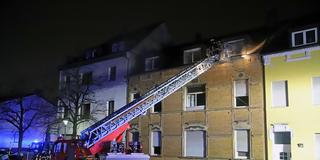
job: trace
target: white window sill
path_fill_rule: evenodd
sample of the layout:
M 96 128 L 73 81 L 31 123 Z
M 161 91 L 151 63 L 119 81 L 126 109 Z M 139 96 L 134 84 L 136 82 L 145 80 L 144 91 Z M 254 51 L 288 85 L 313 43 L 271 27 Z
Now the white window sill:
M 193 111 L 204 110 L 205 106 L 194 106 L 192 107 L 186 107 L 185 110 L 188 111 Z

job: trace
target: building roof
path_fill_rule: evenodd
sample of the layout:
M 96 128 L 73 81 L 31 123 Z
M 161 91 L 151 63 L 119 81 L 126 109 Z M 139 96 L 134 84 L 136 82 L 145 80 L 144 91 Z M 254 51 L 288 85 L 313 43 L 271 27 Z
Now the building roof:
M 303 17 L 302 17 L 295 19 L 288 20 L 277 23 L 274 27 L 270 29 L 272 31 L 272 35 L 270 36 L 266 45 L 263 49 L 262 52 L 263 55 L 267 54 L 271 54 L 276 52 L 280 52 L 294 50 L 316 45 L 319 45 L 319 39 L 317 44 L 306 45 L 298 47 L 292 47 L 291 44 L 291 33 L 295 31 L 301 30 L 313 27 L 319 27 L 320 21 L 320 14 L 315 14 Z M 319 33 L 319 28 L 318 31 Z
M 118 57 L 125 56 L 126 52 L 131 50 L 150 34 L 158 27 L 163 24 L 165 23 L 158 23 L 152 24 L 135 30 L 121 33 L 111 38 L 105 42 L 101 44 L 91 48 L 85 49 L 81 56 L 69 58 L 65 64 L 58 67 L 58 70 L 60 70 L 77 67 L 80 66 L 90 64 L 101 61 Z M 120 50 L 116 52 L 112 52 L 112 48 L 115 43 L 121 43 L 124 42 L 125 47 Z M 90 53 L 91 52 L 96 52 L 94 53 L 94 57 L 86 58 L 86 54 Z

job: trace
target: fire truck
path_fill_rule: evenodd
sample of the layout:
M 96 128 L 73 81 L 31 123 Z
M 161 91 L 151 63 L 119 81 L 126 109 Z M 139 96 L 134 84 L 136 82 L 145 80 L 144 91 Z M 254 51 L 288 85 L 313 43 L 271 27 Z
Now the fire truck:
M 186 68 L 176 75 L 162 83 L 156 86 L 139 98 L 129 103 L 118 110 L 89 127 L 82 131 L 81 135 L 79 140 L 59 140 L 55 143 L 54 148 L 56 154 L 53 155 L 53 159 L 65 159 L 67 156 L 67 149 L 73 150 L 76 154 L 76 159 L 80 159 L 83 157 L 90 155 L 94 155 L 98 153 L 101 153 L 104 148 L 106 143 L 117 139 L 130 127 L 129 122 L 135 118 L 145 113 L 151 107 L 176 91 L 211 68 L 213 66 L 221 62 L 228 57 L 227 52 L 224 51 L 222 45 L 219 41 L 211 40 L 207 48 L 207 58 L 204 59 Z M 66 147 L 69 145 L 71 147 Z

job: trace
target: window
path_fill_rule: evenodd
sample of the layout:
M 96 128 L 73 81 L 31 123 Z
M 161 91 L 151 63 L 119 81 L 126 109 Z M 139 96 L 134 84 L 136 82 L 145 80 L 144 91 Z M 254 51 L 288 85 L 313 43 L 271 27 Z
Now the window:
M 131 98 L 131 102 L 132 101 L 139 98 L 140 97 L 140 93 L 138 92 L 134 93 L 132 93 L 131 96 L 130 100 Z
M 81 118 L 85 119 L 89 119 L 90 117 L 90 103 L 86 104 L 83 104 L 81 109 L 80 116 L 81 114 Z
M 153 106 L 151 112 L 154 113 L 160 113 L 162 109 L 162 102 L 159 102 Z
M 108 70 L 108 79 L 109 81 L 113 81 L 116 80 L 116 68 L 114 65 L 113 67 L 109 67 Z
M 161 131 L 152 131 L 151 134 L 152 139 L 151 140 L 151 155 L 160 155 L 161 153 Z
M 145 71 L 149 71 L 154 70 L 159 68 L 159 56 L 155 56 L 157 57 L 153 57 L 147 58 L 145 60 Z
M 69 118 L 69 110 L 67 106 L 64 106 L 63 109 L 64 115 L 63 113 L 64 117 L 65 118 Z
M 185 131 L 185 156 L 190 157 L 205 157 L 205 131 L 200 131 L 194 130 L 196 131 L 190 130 L 191 131 L 187 130 L 189 131 Z
M 114 102 L 115 104 L 114 100 L 111 100 L 107 102 L 107 107 L 108 111 L 107 115 L 108 113 L 108 116 L 114 112 Z
M 188 64 L 196 62 L 200 60 L 204 57 L 201 53 L 201 48 L 196 48 L 192 49 L 186 50 L 184 52 L 184 64 Z
M 315 136 L 315 154 L 316 160 L 320 160 L 320 133 L 316 133 Z
M 69 86 L 71 82 L 71 80 L 70 76 L 65 76 L 65 82 L 66 86 Z
M 132 142 L 139 142 L 139 132 L 132 132 Z
M 246 47 L 246 40 L 243 38 L 239 39 L 237 39 L 228 41 L 224 43 L 224 47 L 229 55 L 230 56 L 236 56 L 242 53 L 242 52 L 244 48 L 245 45 Z
M 312 80 L 312 92 L 313 104 L 315 105 L 319 105 L 320 103 L 320 77 L 313 77 Z
M 246 79 L 244 80 L 237 80 L 234 82 L 235 88 L 235 106 L 238 107 L 249 106 L 249 102 L 248 89 L 248 80 Z
M 249 130 L 243 129 L 239 129 L 241 130 L 235 130 L 235 139 L 234 143 L 235 153 L 235 157 L 238 158 L 249 159 L 250 155 L 250 143 Z
M 186 110 L 191 110 L 204 109 L 206 103 L 205 86 L 206 85 L 192 85 L 194 86 L 189 86 L 187 87 L 186 104 Z
M 275 141 L 274 144 L 291 144 L 291 132 L 274 132 L 274 138 L 275 136 L 274 141 Z
M 88 85 L 92 83 L 92 72 L 86 72 L 88 73 L 83 73 L 82 76 L 82 84 L 84 85 Z
M 310 29 L 309 29 L 301 31 L 293 32 L 292 35 L 292 47 L 302 46 L 305 45 L 310 44 L 317 43 L 318 39 L 317 34 L 317 28 L 312 28 Z
M 281 107 L 288 106 L 288 94 L 287 81 L 276 81 L 272 82 L 272 106 L 277 107 Z

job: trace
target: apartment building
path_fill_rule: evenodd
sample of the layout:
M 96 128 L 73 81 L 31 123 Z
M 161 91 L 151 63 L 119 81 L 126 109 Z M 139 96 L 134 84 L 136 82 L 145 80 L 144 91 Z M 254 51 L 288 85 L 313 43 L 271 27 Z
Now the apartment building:
M 266 104 L 266 126 L 268 158 L 275 160 L 288 160 L 292 159 L 299 160 L 305 159 L 312 160 L 320 160 L 320 126 L 316 124 L 320 121 L 320 50 L 318 36 L 319 38 L 319 27 L 318 23 L 296 23 L 295 25 L 291 25 L 282 32 L 278 34 L 270 44 L 271 48 L 263 54 L 264 64 L 264 68 Z
M 144 115 L 137 118 L 131 122 L 131 128 L 128 133 L 128 141 L 133 141 L 140 140 L 143 146 L 143 152 L 151 155 L 151 159 L 265 159 L 264 130 L 263 75 L 263 67 L 259 53 L 259 49 L 251 49 L 256 48 L 261 40 L 253 35 L 248 34 L 246 35 L 236 36 L 229 38 L 221 38 L 226 46 L 228 54 L 232 57 L 227 61 L 217 64 L 203 74 L 157 104 Z M 129 101 L 141 95 L 156 85 L 160 84 L 189 66 L 205 57 L 206 45 L 202 42 L 180 46 L 163 55 L 167 63 L 157 69 L 130 76 L 128 85 Z
M 165 24 L 161 23 L 148 26 L 137 30 L 119 34 L 119 35 L 98 46 L 86 49 L 81 57 L 77 57 L 59 68 L 60 75 L 59 84 L 60 92 L 67 93 L 72 96 L 70 90 L 73 90 L 73 93 L 79 93 L 84 96 L 79 98 L 72 109 L 66 110 L 69 99 L 65 98 L 61 98 L 59 102 L 60 110 L 61 114 L 58 116 L 64 120 L 65 124 L 60 123 L 60 134 L 70 134 L 76 130 L 78 136 L 83 129 L 84 129 L 110 114 L 126 104 L 127 104 L 127 89 L 128 75 L 135 73 L 142 67 L 144 67 L 144 58 L 148 59 L 145 64 L 149 66 L 148 70 L 157 66 L 150 62 L 156 62 L 160 50 L 171 43 L 170 37 Z M 77 122 L 69 123 L 73 121 L 72 115 L 78 115 Z M 72 123 L 78 123 L 76 128 Z M 78 92 L 73 89 L 78 87 Z M 143 63 L 141 60 L 143 57 Z M 73 111 L 73 114 L 69 113 Z

